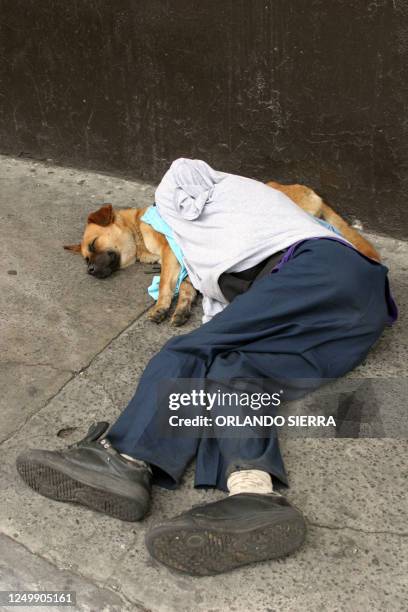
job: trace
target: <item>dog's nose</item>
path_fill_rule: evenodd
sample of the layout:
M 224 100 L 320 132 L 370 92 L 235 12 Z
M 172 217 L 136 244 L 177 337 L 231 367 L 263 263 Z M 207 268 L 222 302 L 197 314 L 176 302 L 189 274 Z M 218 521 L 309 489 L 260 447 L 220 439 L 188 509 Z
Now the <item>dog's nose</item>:
M 89 274 L 94 275 L 95 273 L 95 265 L 93 264 L 89 264 L 87 270 Z

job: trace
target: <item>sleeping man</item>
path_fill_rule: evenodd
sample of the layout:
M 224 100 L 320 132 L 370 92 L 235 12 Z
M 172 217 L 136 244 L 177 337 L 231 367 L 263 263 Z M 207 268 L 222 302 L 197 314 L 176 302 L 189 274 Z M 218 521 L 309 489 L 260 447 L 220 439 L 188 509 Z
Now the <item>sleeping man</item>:
M 63 451 L 28 450 L 17 458 L 18 471 L 26 483 L 36 491 L 56 500 L 77 503 L 129 522 L 143 519 L 150 507 L 152 484 L 173 488 L 178 485 L 189 462 L 196 460 L 195 487 L 215 487 L 228 493 L 223 499 L 199 506 L 154 526 L 145 537 L 151 556 L 170 567 L 194 575 L 216 574 L 250 563 L 278 558 L 295 551 L 303 542 L 306 529 L 303 514 L 274 489 L 274 483 L 288 483 L 274 425 L 260 435 L 250 426 L 234 433 L 212 427 L 210 435 L 203 426 L 226 410 L 217 399 L 219 389 L 255 392 L 268 388 L 286 399 L 297 398 L 331 379 L 340 377 L 361 363 L 388 323 L 396 319 L 396 308 L 389 291 L 386 267 L 358 252 L 351 244 L 296 206 L 287 196 L 255 180 L 215 171 L 203 161 L 180 159 L 173 163 L 155 192 L 158 215 L 168 224 L 179 247 L 191 282 L 203 296 L 204 324 L 190 333 L 172 338 L 148 363 L 131 402 L 111 427 L 105 421 L 92 426 L 84 439 Z M 211 409 L 193 404 L 184 408 L 183 415 L 201 416 L 201 427 L 176 435 L 161 425 L 176 413 L 167 400 L 183 395 L 163 392 L 173 384 L 173 389 L 197 399 L 204 388 L 213 398 Z M 232 417 L 245 417 L 249 412 L 236 402 Z M 272 415 L 277 409 L 272 405 L 262 412 Z

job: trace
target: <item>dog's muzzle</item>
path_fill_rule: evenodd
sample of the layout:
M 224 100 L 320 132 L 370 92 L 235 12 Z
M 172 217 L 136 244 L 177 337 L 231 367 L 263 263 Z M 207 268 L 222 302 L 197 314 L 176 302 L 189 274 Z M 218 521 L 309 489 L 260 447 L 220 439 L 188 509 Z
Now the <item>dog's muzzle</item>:
M 120 268 L 120 255 L 115 251 L 103 251 L 105 252 L 98 253 L 88 262 L 87 267 L 87 272 L 91 275 L 97 278 L 102 279 L 107 277 Z

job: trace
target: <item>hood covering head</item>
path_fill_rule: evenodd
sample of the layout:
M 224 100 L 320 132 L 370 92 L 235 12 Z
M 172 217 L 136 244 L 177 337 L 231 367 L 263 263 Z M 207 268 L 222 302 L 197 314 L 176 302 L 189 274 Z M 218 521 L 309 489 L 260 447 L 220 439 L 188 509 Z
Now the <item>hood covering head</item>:
M 222 172 L 216 171 L 203 161 L 196 159 L 192 165 L 191 160 L 177 159 L 172 166 L 173 175 L 175 179 L 176 187 L 174 194 L 175 199 L 174 204 L 178 214 L 187 220 L 193 220 L 199 217 L 205 204 L 211 201 L 214 186 L 222 180 L 228 175 Z

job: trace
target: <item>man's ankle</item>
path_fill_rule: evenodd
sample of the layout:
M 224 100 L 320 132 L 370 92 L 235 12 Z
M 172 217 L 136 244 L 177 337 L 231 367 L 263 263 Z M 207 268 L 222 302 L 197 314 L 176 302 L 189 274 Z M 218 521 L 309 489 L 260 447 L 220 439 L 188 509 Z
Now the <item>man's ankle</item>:
M 268 494 L 273 493 L 273 487 L 271 475 L 266 471 L 255 469 L 236 470 L 230 474 L 227 480 L 227 486 L 230 496 L 242 493 L 247 493 Z
M 124 453 L 119 453 L 120 457 L 132 464 L 134 464 L 138 466 L 139 467 L 144 467 L 150 471 L 151 471 L 151 469 L 150 465 L 146 462 L 133 457 Z

